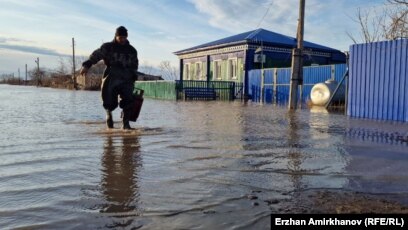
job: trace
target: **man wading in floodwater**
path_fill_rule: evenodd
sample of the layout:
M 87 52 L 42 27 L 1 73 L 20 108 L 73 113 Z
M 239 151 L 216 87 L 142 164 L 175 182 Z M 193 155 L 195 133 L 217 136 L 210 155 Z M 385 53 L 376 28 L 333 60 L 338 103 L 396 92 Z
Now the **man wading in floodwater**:
M 121 26 L 116 29 L 115 37 L 112 42 L 105 43 L 91 54 L 88 60 L 83 63 L 80 73 L 82 75 L 86 75 L 90 67 L 102 59 L 107 67 L 106 68 L 103 75 L 101 91 L 103 104 L 106 111 L 106 123 L 108 128 L 113 128 L 112 111 L 118 107 L 118 104 L 123 110 L 123 120 L 122 129 L 131 129 L 129 122 L 129 116 L 133 109 L 132 105 L 134 100 L 133 93 L 134 82 L 137 78 L 138 62 L 137 52 L 135 48 L 129 44 L 127 37 L 128 35 L 126 27 Z M 120 102 L 118 103 L 118 94 L 120 97 Z

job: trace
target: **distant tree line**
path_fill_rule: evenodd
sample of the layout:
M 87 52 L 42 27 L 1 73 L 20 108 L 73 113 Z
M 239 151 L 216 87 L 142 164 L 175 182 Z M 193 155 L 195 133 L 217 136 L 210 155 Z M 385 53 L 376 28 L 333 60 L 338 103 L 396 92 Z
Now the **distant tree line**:
M 15 77 L 14 74 L 4 74 L 0 75 L 0 83 L 18 85 L 32 85 L 44 87 L 67 88 L 74 88 L 73 75 L 73 60 L 69 57 L 59 57 L 58 64 L 55 69 L 49 69 L 41 67 L 39 69 L 36 67 L 28 70 L 27 82 L 24 81 L 25 77 L 21 78 Z M 177 67 L 172 66 L 169 61 L 163 61 L 156 67 L 145 62 L 140 66 L 139 71 L 149 75 L 157 75 L 166 80 L 175 80 L 179 78 L 179 72 Z M 100 61 L 89 70 L 88 76 L 101 78 L 106 67 L 102 60 Z M 79 75 L 79 69 L 87 58 L 84 56 L 77 56 L 75 66 L 79 67 L 75 70 L 77 78 Z

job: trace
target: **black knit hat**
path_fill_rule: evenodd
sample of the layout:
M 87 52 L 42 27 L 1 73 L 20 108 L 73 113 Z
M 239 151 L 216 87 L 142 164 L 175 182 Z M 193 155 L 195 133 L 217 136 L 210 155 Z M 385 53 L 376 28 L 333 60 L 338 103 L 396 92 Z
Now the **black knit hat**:
M 116 31 L 115 36 L 128 36 L 127 29 L 123 26 L 121 26 L 117 28 Z

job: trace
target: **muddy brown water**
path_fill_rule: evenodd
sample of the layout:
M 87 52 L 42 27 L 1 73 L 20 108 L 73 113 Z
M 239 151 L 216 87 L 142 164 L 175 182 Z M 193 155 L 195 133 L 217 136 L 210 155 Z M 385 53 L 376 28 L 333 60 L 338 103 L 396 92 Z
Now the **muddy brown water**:
M 304 200 L 312 198 L 311 191 L 345 191 L 352 193 L 365 194 L 391 200 L 399 205 L 408 205 L 408 124 L 351 119 L 339 114 L 329 114 L 319 109 L 305 110 L 288 113 L 285 107 L 236 102 L 178 102 L 146 99 L 138 122 L 132 124 L 136 129 L 130 132 L 118 130 L 105 130 L 104 115 L 98 92 L 73 91 L 19 86 L 0 85 L 0 228 L 59 229 L 97 229 L 114 228 L 137 229 L 269 229 L 270 213 L 291 212 L 306 212 L 319 203 Z M 115 126 L 119 127 L 119 109 L 114 114 Z

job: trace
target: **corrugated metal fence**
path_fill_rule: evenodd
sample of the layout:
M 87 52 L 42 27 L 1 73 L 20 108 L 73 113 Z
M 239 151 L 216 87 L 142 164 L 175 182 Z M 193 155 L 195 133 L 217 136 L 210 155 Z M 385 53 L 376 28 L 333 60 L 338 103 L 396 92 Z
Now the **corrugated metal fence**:
M 408 122 L 408 39 L 402 39 L 394 41 L 388 41 L 364 44 L 353 45 L 350 49 L 350 64 L 349 87 L 347 113 L 349 116 L 363 118 L 386 120 L 403 121 Z
M 177 99 L 176 89 L 176 85 L 175 81 L 136 81 L 135 84 L 135 88 L 139 88 L 144 90 L 144 96 L 146 97 L 158 99 L 175 100 Z
M 275 68 L 271 69 L 264 69 L 264 103 L 270 103 L 284 104 L 288 103 L 290 87 L 291 68 Z M 310 67 L 304 67 L 303 71 L 304 73 L 304 81 L 300 97 L 302 98 L 302 102 L 305 102 L 309 100 L 312 87 L 317 83 L 324 82 L 329 79 L 334 79 L 339 82 L 342 78 L 347 68 L 346 64 L 339 64 L 337 65 L 333 65 Z M 249 93 L 251 96 L 253 102 L 261 102 L 261 89 L 262 85 L 261 81 L 262 77 L 262 70 L 251 70 L 249 73 Z

